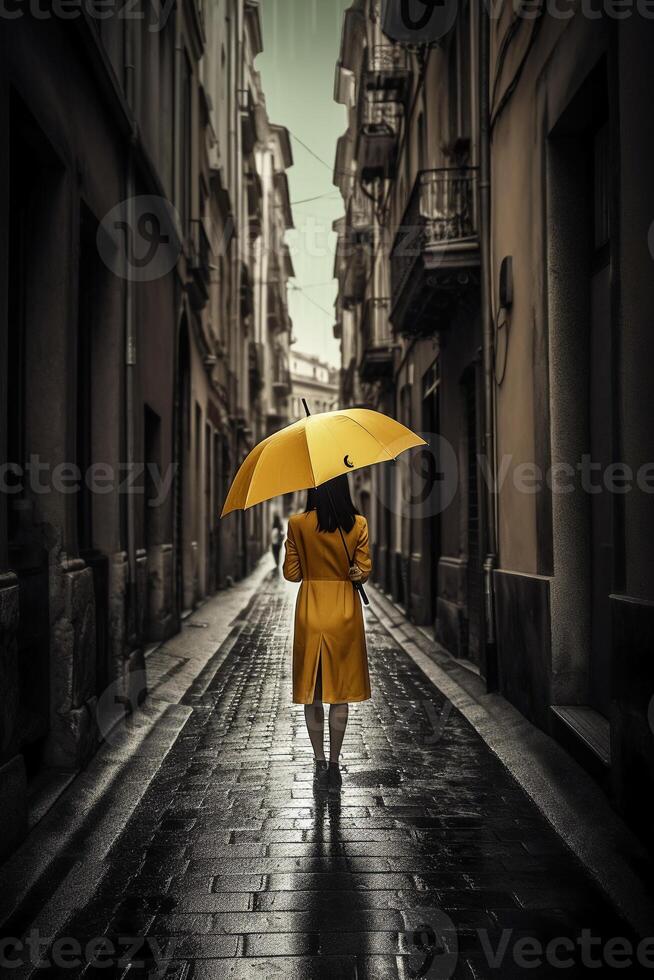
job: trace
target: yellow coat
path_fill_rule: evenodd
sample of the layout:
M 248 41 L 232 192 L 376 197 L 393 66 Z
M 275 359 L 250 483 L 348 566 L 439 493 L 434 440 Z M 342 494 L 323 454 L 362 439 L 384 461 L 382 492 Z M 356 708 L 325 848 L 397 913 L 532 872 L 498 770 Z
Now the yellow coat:
M 293 656 L 293 702 L 303 704 L 312 703 L 320 657 L 322 661 L 322 700 L 326 703 L 360 702 L 371 698 L 365 635 L 361 601 L 351 582 L 344 548 L 338 531 L 331 533 L 318 533 L 316 512 L 312 511 L 289 518 L 283 573 L 290 582 L 302 582 L 296 602 Z M 365 581 L 369 577 L 372 565 L 369 551 L 368 528 L 365 518 L 356 515 L 354 527 L 345 537 L 350 555 L 361 570 Z

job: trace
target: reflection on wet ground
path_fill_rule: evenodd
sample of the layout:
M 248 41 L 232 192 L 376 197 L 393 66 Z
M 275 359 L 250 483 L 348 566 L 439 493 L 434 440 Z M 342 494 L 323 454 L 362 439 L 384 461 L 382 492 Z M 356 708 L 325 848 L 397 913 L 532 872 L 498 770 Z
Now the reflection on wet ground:
M 413 977 L 502 978 L 557 975 L 543 948 L 552 939 L 554 954 L 571 962 L 566 977 L 586 975 L 579 939 L 586 928 L 603 942 L 592 947 L 595 958 L 603 954 L 605 940 L 629 935 L 566 847 L 476 734 L 372 618 L 369 637 L 373 701 L 352 708 L 344 749 L 344 787 L 340 797 L 314 791 L 310 751 L 301 708 L 290 706 L 290 632 L 294 591 L 272 574 L 248 612 L 248 621 L 223 666 L 205 691 L 187 697 L 193 712 L 127 828 L 110 853 L 110 865 L 89 906 L 72 910 L 66 934 L 84 942 L 102 936 L 124 957 L 121 964 L 106 956 L 107 967 L 86 964 L 45 975 L 127 977 L 212 978 L 310 980 L 384 980 Z M 533 968 L 540 947 L 543 966 Z

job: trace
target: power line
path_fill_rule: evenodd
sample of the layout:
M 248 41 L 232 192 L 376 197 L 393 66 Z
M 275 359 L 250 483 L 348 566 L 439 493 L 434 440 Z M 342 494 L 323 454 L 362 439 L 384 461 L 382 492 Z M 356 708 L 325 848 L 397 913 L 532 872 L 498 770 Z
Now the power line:
M 293 291 L 301 293 L 304 297 L 307 300 L 318 309 L 332 320 L 334 317 L 334 313 L 329 311 L 314 300 L 312 297 L 305 293 L 303 288 L 293 284 L 288 284 Z
M 289 130 L 291 132 L 291 136 L 309 153 L 332 173 L 334 168 L 315 152 L 294 133 Z
M 326 193 L 296 201 L 291 201 L 291 206 L 295 206 L 306 203 L 315 201 L 320 199 L 329 198 L 334 198 L 340 196 L 339 192 L 326 192 Z

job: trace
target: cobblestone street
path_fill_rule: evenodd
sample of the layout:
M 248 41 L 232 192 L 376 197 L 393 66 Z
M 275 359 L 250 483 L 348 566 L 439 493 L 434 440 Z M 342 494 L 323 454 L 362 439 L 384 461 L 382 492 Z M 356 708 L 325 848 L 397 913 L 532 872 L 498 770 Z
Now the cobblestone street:
M 313 795 L 311 754 L 301 708 L 290 704 L 290 632 L 295 589 L 269 573 L 243 613 L 238 638 L 218 669 L 210 662 L 184 699 L 192 712 L 121 837 L 109 852 L 109 867 L 88 906 L 74 909 L 61 935 L 83 944 L 104 935 L 112 945 L 93 965 L 40 968 L 37 976 L 143 977 L 153 975 L 179 978 L 284 978 L 288 980 L 385 980 L 398 977 L 581 976 L 600 948 L 597 941 L 584 951 L 578 943 L 584 929 L 605 940 L 631 934 L 607 906 L 579 863 L 473 729 L 394 642 L 372 613 L 368 621 L 373 700 L 352 708 L 343 754 L 344 784 L 341 798 Z M 544 943 L 559 936 L 574 941 L 555 950 L 566 969 L 532 968 L 539 956 L 518 941 L 532 938 Z M 111 948 L 125 959 L 117 966 Z

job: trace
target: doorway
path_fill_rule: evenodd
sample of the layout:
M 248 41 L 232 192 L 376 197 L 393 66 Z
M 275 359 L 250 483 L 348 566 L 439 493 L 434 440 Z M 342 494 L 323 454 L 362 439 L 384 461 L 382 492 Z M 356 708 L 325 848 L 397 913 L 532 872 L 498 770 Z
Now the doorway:
M 471 365 L 464 373 L 462 380 L 463 408 L 465 439 L 466 517 L 467 541 L 466 562 L 467 655 L 476 665 L 481 666 L 483 629 L 482 622 L 483 582 L 482 567 L 481 502 L 478 459 L 479 445 L 479 416 L 478 381 L 476 365 Z
M 34 309 L 33 297 L 43 291 L 40 273 L 48 254 L 38 252 L 44 241 L 49 241 L 54 217 L 49 203 L 57 199 L 62 173 L 46 140 L 27 108 L 16 94 L 12 92 L 10 100 L 9 139 L 9 178 L 7 331 L 8 357 L 6 404 L 7 461 L 15 471 L 8 474 L 9 491 L 3 495 L 6 517 L 9 568 L 18 576 L 19 616 L 17 630 L 18 689 L 2 693 L 17 701 L 16 730 L 10 734 L 24 758 L 28 778 L 33 777 L 41 766 L 43 750 L 50 727 L 50 659 L 49 558 L 34 497 L 28 491 L 25 467 L 34 448 L 31 418 L 37 405 L 41 411 L 51 410 L 44 398 L 42 380 L 30 352 L 38 343 L 43 325 Z
M 608 122 L 604 121 L 593 134 L 591 145 L 593 181 L 592 226 L 592 254 L 589 287 L 590 306 L 589 357 L 590 390 L 589 394 L 590 452 L 593 464 L 600 464 L 602 474 L 612 462 L 612 430 L 611 313 L 611 243 L 609 217 L 609 143 Z M 604 486 L 601 493 L 593 493 L 590 498 L 591 514 L 591 651 L 589 677 L 589 693 L 591 706 L 608 718 L 610 710 L 611 638 L 611 616 L 609 598 L 612 588 L 613 548 L 613 511 L 610 494 Z
M 555 573 L 551 591 L 552 653 L 553 673 L 558 674 L 555 709 L 565 710 L 564 723 L 587 742 L 592 718 L 592 748 L 601 759 L 607 759 L 610 749 L 610 731 L 612 636 L 610 602 L 615 573 L 616 508 L 621 500 L 607 491 L 602 476 L 615 457 L 615 386 L 611 270 L 614 242 L 610 219 L 612 201 L 607 60 L 601 59 L 582 85 L 550 134 L 548 149 L 548 313 L 552 370 L 550 374 L 552 425 L 552 458 L 564 461 L 581 471 L 572 493 L 552 493 L 553 536 Z M 584 460 L 593 467 L 584 476 Z
M 181 322 L 178 350 L 176 416 L 176 455 L 178 466 L 176 483 L 175 544 L 175 570 L 177 611 L 180 618 L 187 607 L 187 593 L 192 593 L 192 575 L 189 588 L 189 565 L 191 557 L 190 473 L 189 459 L 190 449 L 190 344 L 186 317 Z
M 421 517 L 421 545 L 423 557 L 423 581 L 422 620 L 425 624 L 434 625 L 437 614 L 438 570 L 441 552 L 441 520 L 440 516 L 442 475 L 437 454 L 432 447 L 426 447 L 422 452 L 423 457 L 422 464 L 425 483 L 421 506 L 423 510 Z M 423 383 L 421 421 L 423 431 L 427 439 L 440 433 L 440 382 L 439 363 L 437 359 L 424 376 Z

